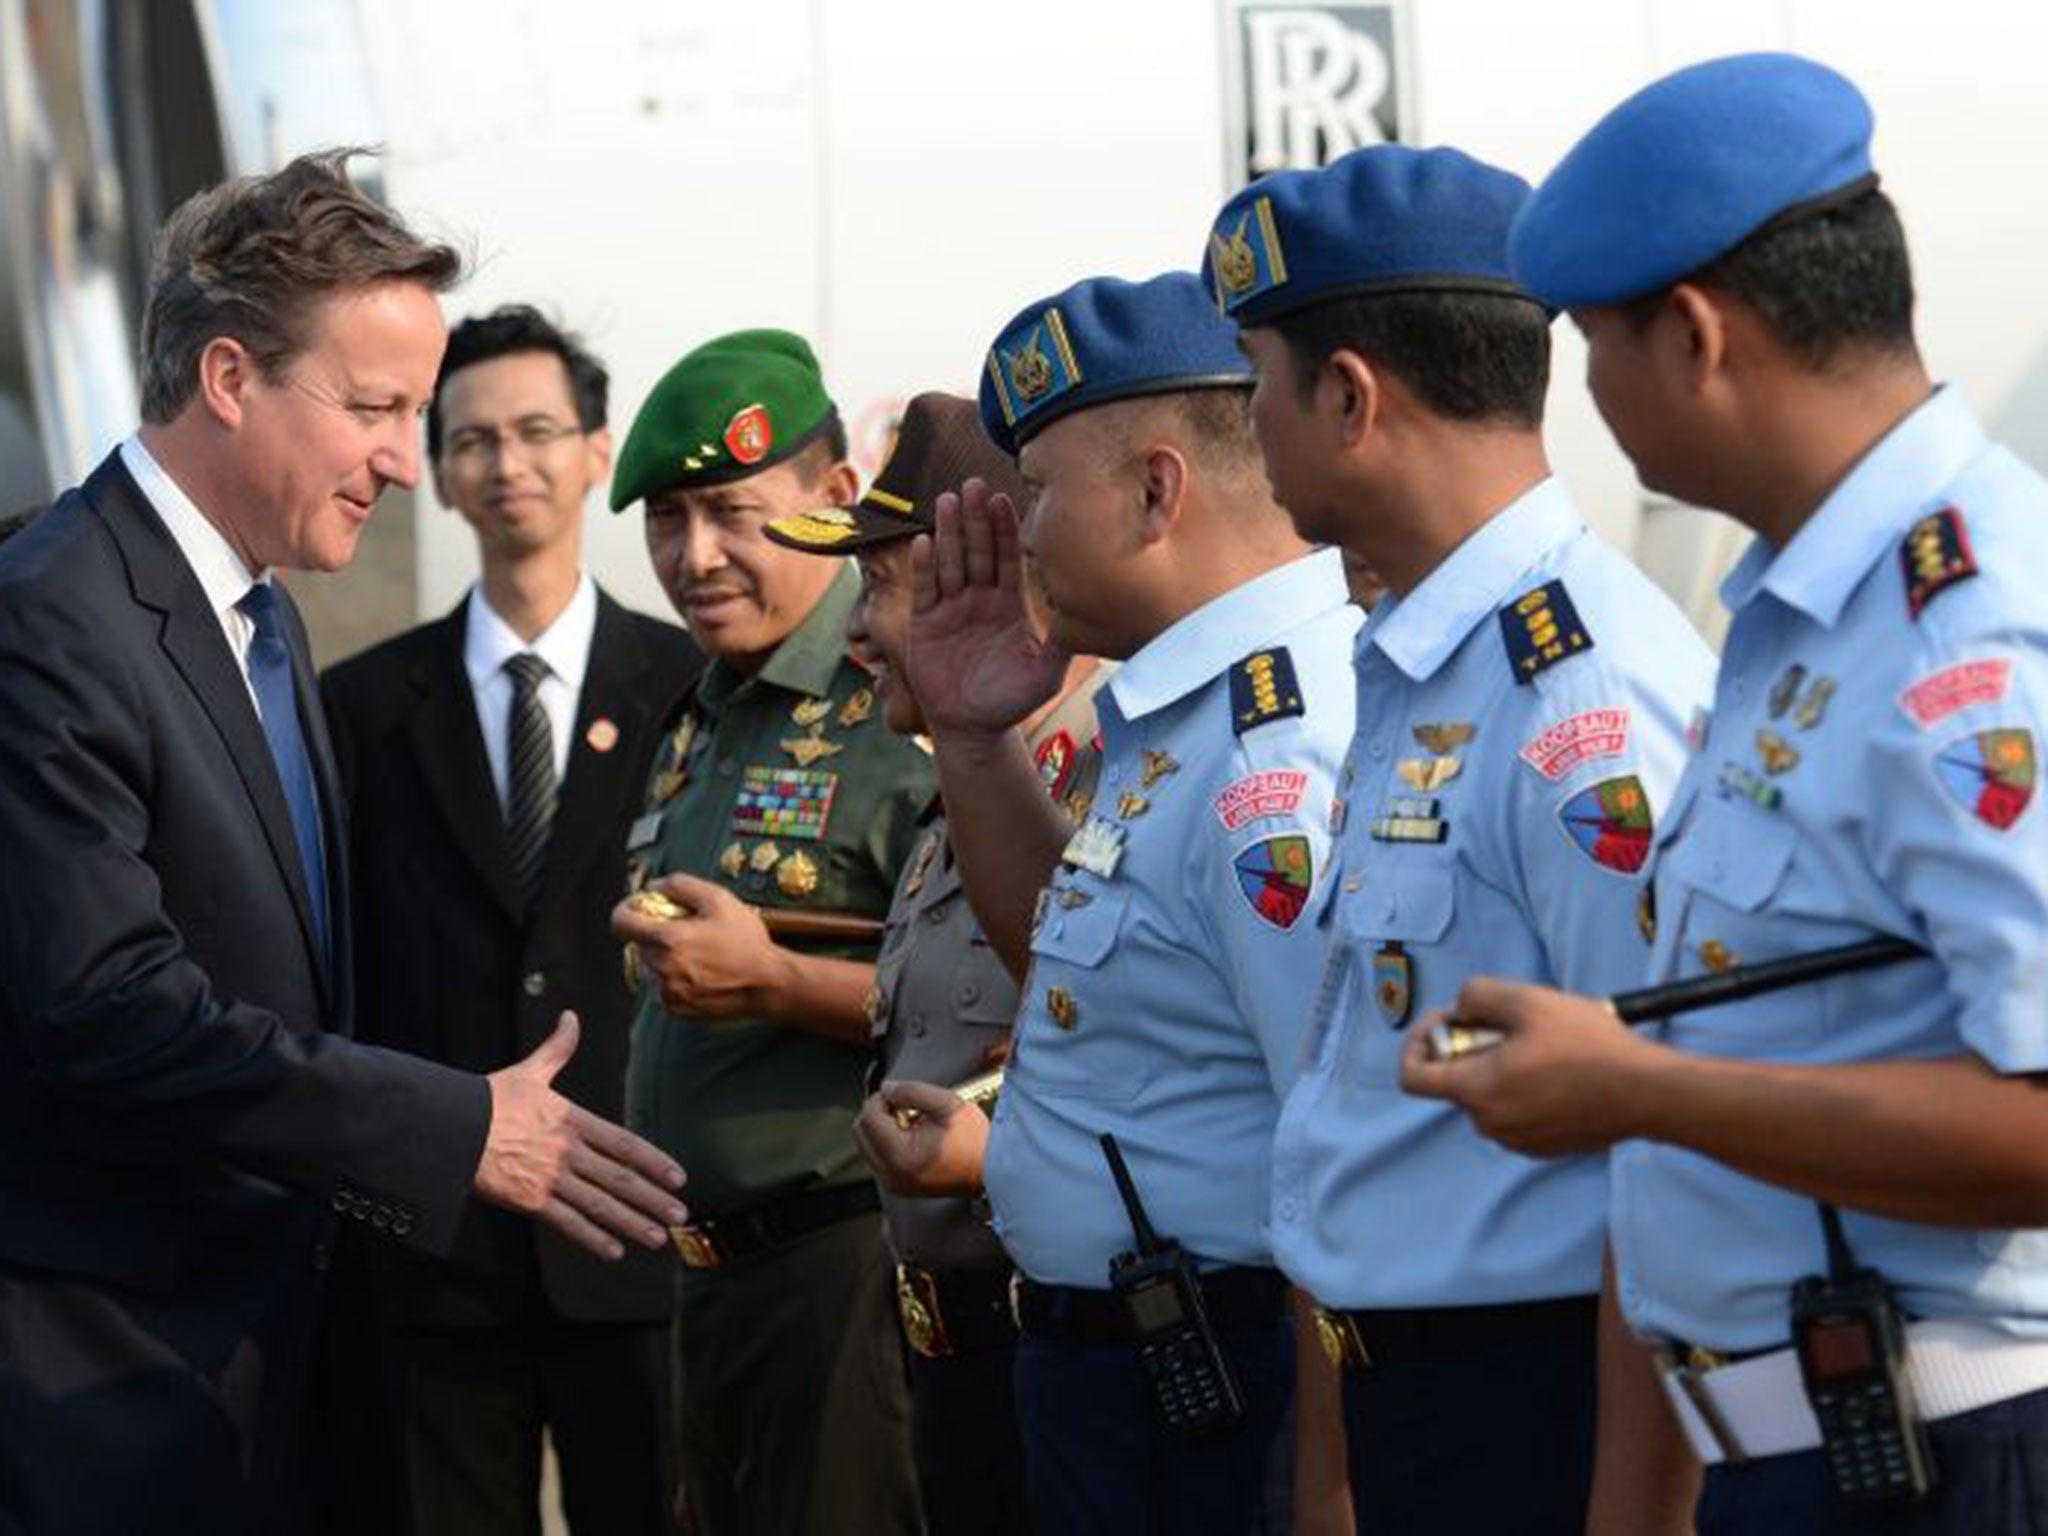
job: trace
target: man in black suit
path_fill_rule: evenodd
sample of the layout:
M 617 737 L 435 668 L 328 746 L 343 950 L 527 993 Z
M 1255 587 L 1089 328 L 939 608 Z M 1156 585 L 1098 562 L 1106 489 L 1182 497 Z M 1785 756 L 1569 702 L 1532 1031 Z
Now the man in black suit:
M 143 427 L 0 554 L 0 1532 L 18 1536 L 298 1530 L 296 1445 L 308 1352 L 337 1211 L 404 1244 L 444 1252 L 474 1193 L 535 1215 L 607 1254 L 662 1243 L 681 1169 L 548 1086 L 575 1051 L 573 1016 L 525 1061 L 484 1077 L 353 1042 L 346 845 L 332 760 L 297 614 L 272 571 L 345 565 L 384 485 L 417 481 L 417 428 L 446 339 L 436 298 L 460 273 L 454 251 L 423 242 L 349 184 L 340 154 L 204 192 L 175 213 L 161 236 L 144 327 Z
M 455 610 L 329 671 L 324 686 L 350 825 L 361 1037 L 472 1071 L 488 1071 L 533 1049 L 567 1001 L 581 1010 L 583 1049 L 556 1082 L 562 1093 L 610 1119 L 621 1115 L 631 1010 L 607 916 L 626 887 L 625 846 L 663 720 L 701 664 L 684 630 L 625 610 L 597 587 L 579 564 L 585 499 L 609 472 L 605 369 L 577 343 L 528 306 L 508 306 L 453 330 L 426 423 L 436 491 L 476 532 L 482 578 Z M 557 1445 L 566 1513 L 575 1535 L 663 1532 L 671 1505 L 664 1481 L 667 1323 L 673 1286 L 665 1256 L 640 1254 L 612 1267 L 504 1212 L 472 1205 L 445 1260 L 383 1246 L 372 1254 L 375 1300 L 395 1386 L 391 1409 L 402 1440 L 406 1499 L 415 1536 L 533 1529 L 544 1424 Z M 516 773 L 528 742 L 544 745 L 529 785 Z M 522 842 L 523 814 L 543 822 Z

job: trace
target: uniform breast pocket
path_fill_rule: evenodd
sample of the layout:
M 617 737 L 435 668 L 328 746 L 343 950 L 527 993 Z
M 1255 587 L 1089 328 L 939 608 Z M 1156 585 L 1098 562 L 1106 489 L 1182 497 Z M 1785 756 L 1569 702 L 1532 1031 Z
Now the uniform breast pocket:
M 1800 924 L 1786 903 L 1787 889 L 1799 840 L 1797 830 L 1778 815 L 1738 798 L 1704 795 L 1695 807 L 1688 828 L 1663 854 L 1661 896 L 1677 896 L 1686 904 L 1678 975 L 1696 974 L 1776 958 L 1801 947 Z
M 1117 954 L 1131 939 L 1130 892 L 1113 888 L 1091 892 L 1085 906 L 1064 906 L 1056 889 L 1033 944 L 1034 962 L 1017 1015 L 1032 1018 L 1011 1070 L 1049 1097 L 1122 1102 L 1135 1098 L 1154 1076 L 1169 1044 L 1158 1033 L 1166 1025 L 1160 997 L 1147 1006 L 1143 995 L 1134 995 L 1132 971 L 1138 959 Z
M 1351 975 L 1346 1006 L 1358 1015 L 1349 1032 L 1353 1071 L 1365 1082 L 1390 1086 L 1397 1082 L 1403 1029 L 1429 1009 L 1449 1004 L 1465 977 L 1441 948 L 1457 916 L 1457 881 L 1454 867 L 1447 862 L 1386 866 L 1362 879 L 1359 891 L 1340 895 L 1336 925 Z
M 949 995 L 954 1015 L 964 1024 L 994 1031 L 1007 1030 L 1014 1022 L 1017 999 L 1016 984 L 989 944 L 977 940 L 971 944 L 955 969 Z

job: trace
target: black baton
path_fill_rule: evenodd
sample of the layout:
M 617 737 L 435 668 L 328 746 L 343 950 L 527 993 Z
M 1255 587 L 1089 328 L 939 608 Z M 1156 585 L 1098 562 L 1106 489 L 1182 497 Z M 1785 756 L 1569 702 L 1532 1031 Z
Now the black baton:
M 1608 1006 L 1624 1024 L 1635 1025 L 1819 981 L 1840 975 L 1925 957 L 1927 952 L 1908 940 L 1886 937 L 1745 965 L 1669 983 L 1620 993 L 1608 1000 Z M 1493 1049 L 1507 1039 L 1501 1030 L 1448 1017 L 1432 1028 L 1429 1039 L 1432 1059 L 1448 1060 Z

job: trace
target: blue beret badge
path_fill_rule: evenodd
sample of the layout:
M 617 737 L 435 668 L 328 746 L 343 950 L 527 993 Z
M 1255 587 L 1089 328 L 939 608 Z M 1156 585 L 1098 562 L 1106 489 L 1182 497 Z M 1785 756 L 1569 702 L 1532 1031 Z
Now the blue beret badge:
M 1226 316 L 1251 299 L 1287 283 L 1287 269 L 1274 218 L 1270 196 L 1259 196 L 1251 208 L 1242 212 L 1226 236 L 1221 226 L 1211 232 L 1210 241 L 1218 307 Z
M 1548 668 L 1581 651 L 1592 649 L 1595 644 L 1584 628 L 1562 582 L 1554 579 L 1498 610 L 1505 645 L 1518 685 L 1528 684 Z
M 1304 706 L 1289 650 L 1281 647 L 1257 652 L 1235 664 L 1230 673 L 1231 712 L 1234 730 L 1239 734 L 1283 718 L 1304 715 Z
M 1059 309 L 1052 306 L 999 339 L 989 355 L 988 368 L 1006 423 L 1013 426 L 1082 382 L 1082 374 Z

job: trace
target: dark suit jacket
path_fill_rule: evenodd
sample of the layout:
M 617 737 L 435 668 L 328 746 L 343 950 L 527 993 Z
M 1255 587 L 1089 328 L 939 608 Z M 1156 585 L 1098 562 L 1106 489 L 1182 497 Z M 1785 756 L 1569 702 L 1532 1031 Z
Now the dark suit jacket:
M 315 951 L 306 886 L 284 797 L 247 685 L 197 579 L 116 455 L 0 552 L 0 1532 L 271 1529 L 291 1485 L 289 1448 L 335 1208 L 432 1251 L 453 1240 L 489 1122 L 488 1089 L 474 1077 L 352 1042 L 345 844 L 335 777 L 296 611 L 284 601 L 306 737 L 325 809 L 336 966 Z
M 628 611 L 602 592 L 536 913 L 524 919 L 514 864 L 464 662 L 466 605 L 327 671 L 323 688 L 352 822 L 350 846 L 363 1037 L 473 1071 L 489 1072 L 527 1055 L 547 1036 L 562 1008 L 575 1008 L 583 1025 L 579 1050 L 554 1086 L 614 1122 L 621 1120 L 631 1006 L 607 918 L 624 891 L 627 831 L 641 803 L 661 724 L 702 663 L 683 630 Z M 445 1261 L 380 1245 L 372 1254 L 379 1310 L 397 1323 L 433 1327 L 485 1327 L 513 1322 L 537 1285 L 556 1314 L 577 1322 L 659 1322 L 669 1315 L 671 1259 L 637 1249 L 618 1265 L 601 1263 L 545 1228 L 479 1203 L 470 1208 Z M 589 733 L 606 720 L 617 734 L 606 750 L 593 746 Z

